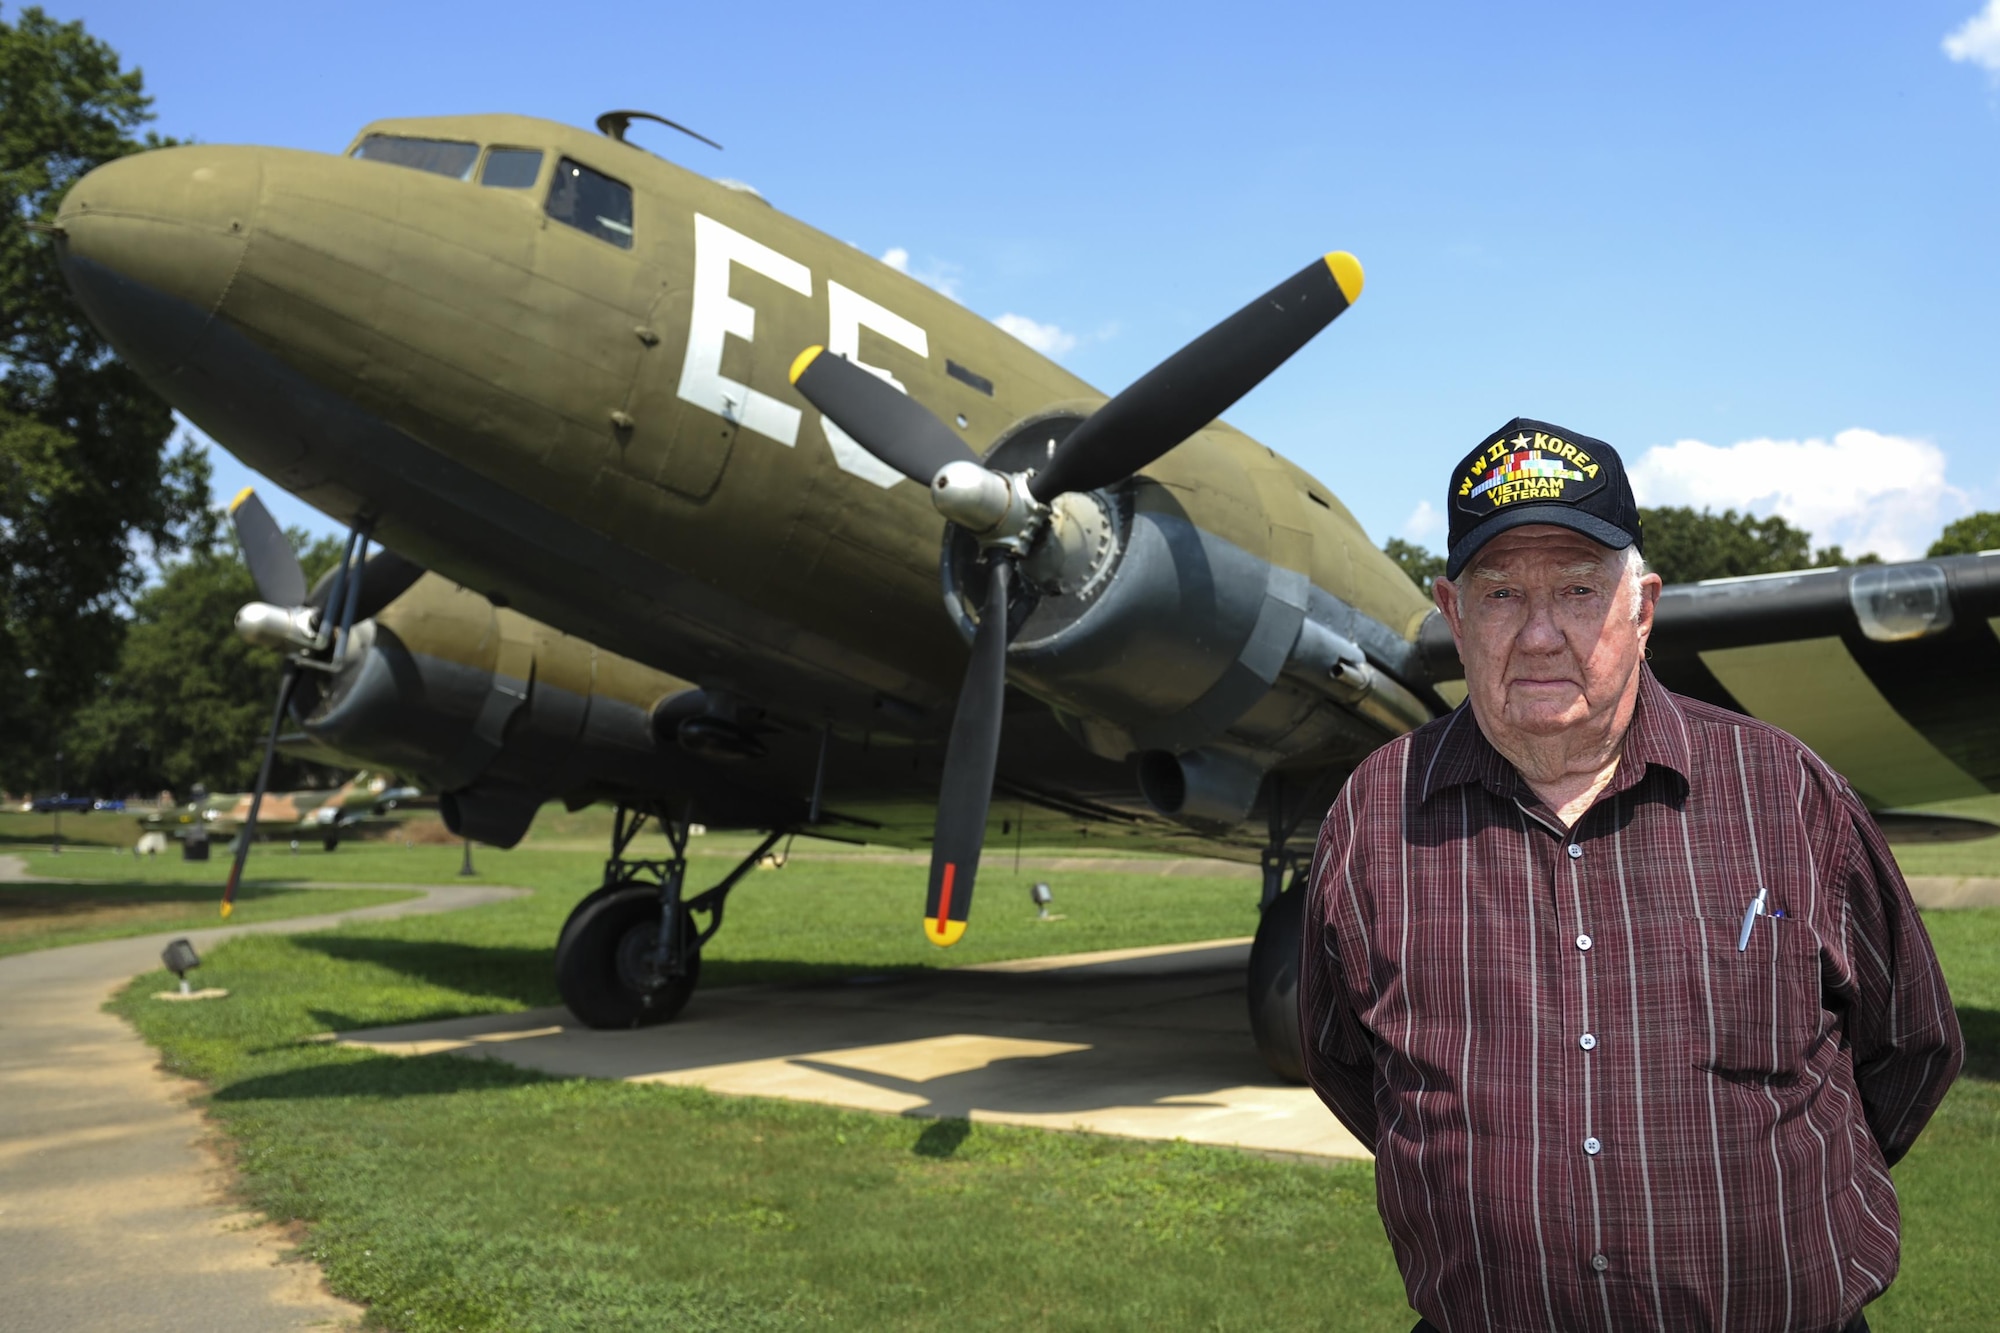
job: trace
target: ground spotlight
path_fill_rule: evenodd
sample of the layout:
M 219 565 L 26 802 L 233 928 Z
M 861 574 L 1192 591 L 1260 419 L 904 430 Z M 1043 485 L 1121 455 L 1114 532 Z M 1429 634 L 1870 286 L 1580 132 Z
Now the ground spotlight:
M 1053 920 L 1048 906 L 1052 901 L 1052 890 L 1047 882 L 1037 882 L 1032 886 L 1031 896 L 1038 908 L 1038 920 Z
M 180 993 L 184 995 L 190 994 L 190 987 L 185 974 L 201 964 L 196 950 L 187 938 L 178 938 L 169 943 L 161 955 L 165 967 L 176 974 L 179 979 Z

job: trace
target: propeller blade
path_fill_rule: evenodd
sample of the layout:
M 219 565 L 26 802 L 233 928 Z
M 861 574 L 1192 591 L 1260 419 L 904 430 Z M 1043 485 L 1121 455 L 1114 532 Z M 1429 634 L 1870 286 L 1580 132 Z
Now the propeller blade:
M 1119 482 L 1156 460 L 1227 410 L 1342 313 L 1359 295 L 1364 281 L 1359 261 L 1342 251 L 1315 261 L 1194 339 L 1107 403 L 1069 434 L 1047 466 L 1030 480 L 1029 491 L 1044 504 L 1065 492 L 1091 490 Z
M 254 839 L 261 803 L 267 789 L 280 731 L 294 690 L 298 682 L 299 670 L 291 660 L 287 659 L 281 678 L 281 683 L 246 820 L 240 832 L 240 838 L 226 883 L 220 913 L 225 919 L 232 914 L 234 898 L 249 851 Z
M 934 944 L 948 948 L 964 934 L 984 837 L 1000 743 L 1006 679 L 1005 658 L 1008 640 L 1008 594 L 1012 568 L 1008 559 L 992 560 L 988 595 L 972 646 L 971 660 L 962 686 L 948 743 L 940 794 L 925 915 L 925 934 Z
M 303 604 L 306 593 L 304 576 L 288 539 L 251 488 L 246 486 L 231 503 L 228 510 L 244 557 L 262 601 L 289 609 Z
M 927 489 L 942 466 L 955 461 L 981 462 L 978 456 L 946 425 L 910 396 L 846 358 L 827 354 L 822 346 L 814 346 L 801 353 L 790 369 L 791 382 L 809 402 L 871 454 Z
M 426 571 L 423 567 L 384 548 L 369 557 L 362 565 L 354 618 L 356 622 L 371 618 L 413 585 Z M 325 574 L 316 582 L 307 600 L 308 605 L 324 610 L 338 571 L 337 567 Z

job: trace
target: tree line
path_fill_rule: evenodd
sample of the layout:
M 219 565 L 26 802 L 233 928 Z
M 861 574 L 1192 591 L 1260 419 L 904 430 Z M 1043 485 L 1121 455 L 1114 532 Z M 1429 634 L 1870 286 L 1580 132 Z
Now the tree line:
M 1881 563 L 1873 552 L 1849 558 L 1838 544 L 1814 548 L 1810 534 L 1776 515 L 1761 518 L 1726 508 L 1722 513 L 1673 506 L 1641 509 L 1647 565 L 1669 584 L 1836 566 Z M 1978 512 L 1950 523 L 1927 550 L 1928 558 L 2000 549 L 2000 512 Z M 1427 591 L 1432 581 L 1444 573 L 1446 558 L 1402 538 L 1390 538 L 1383 549 L 1416 584 Z

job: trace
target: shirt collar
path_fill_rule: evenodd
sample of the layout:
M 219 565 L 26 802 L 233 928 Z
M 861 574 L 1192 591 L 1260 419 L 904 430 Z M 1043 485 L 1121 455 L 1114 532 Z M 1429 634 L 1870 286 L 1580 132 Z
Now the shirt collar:
M 1650 668 L 1642 664 L 1634 713 L 1623 742 L 1619 770 L 1608 791 L 1622 791 L 1639 782 L 1653 765 L 1669 770 L 1687 782 L 1691 765 L 1685 718 L 1673 695 L 1660 685 Z M 1530 795 L 1530 790 L 1509 761 L 1494 748 L 1478 725 L 1468 701 L 1449 715 L 1425 776 L 1419 803 L 1426 802 L 1438 791 L 1476 781 L 1504 799 Z

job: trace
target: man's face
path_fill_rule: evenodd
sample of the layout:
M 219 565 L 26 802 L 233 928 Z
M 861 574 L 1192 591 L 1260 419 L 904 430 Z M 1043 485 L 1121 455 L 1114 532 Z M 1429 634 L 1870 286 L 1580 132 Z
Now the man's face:
M 1532 524 L 1501 534 L 1481 549 L 1454 584 L 1439 579 L 1433 587 L 1436 601 L 1454 631 L 1472 704 L 1483 725 L 1532 736 L 1550 736 L 1614 710 L 1635 685 L 1661 581 L 1650 573 L 1637 582 L 1638 616 L 1634 616 L 1634 582 L 1626 575 L 1625 552 L 1609 550 L 1564 527 Z

